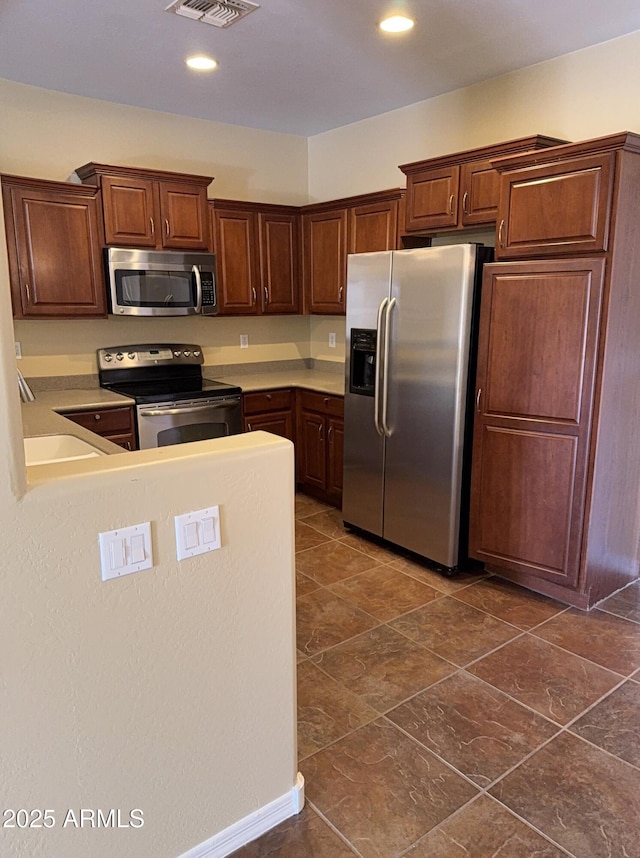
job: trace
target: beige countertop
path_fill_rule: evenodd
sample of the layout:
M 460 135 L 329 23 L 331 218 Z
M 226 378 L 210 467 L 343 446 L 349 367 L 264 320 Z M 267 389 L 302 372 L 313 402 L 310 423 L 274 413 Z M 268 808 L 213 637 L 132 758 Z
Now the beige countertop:
M 71 434 L 84 440 L 107 453 L 123 453 L 122 448 L 67 419 L 59 412 L 87 409 L 134 405 L 133 399 L 94 386 L 94 387 L 47 390 L 36 392 L 36 401 L 22 404 L 23 430 L 25 437 L 54 434 Z M 310 369 L 277 371 L 227 376 L 217 376 L 214 367 L 203 367 L 204 377 L 240 386 L 245 393 L 277 388 L 296 387 L 339 396 L 344 395 L 344 378 L 341 372 L 326 372 Z

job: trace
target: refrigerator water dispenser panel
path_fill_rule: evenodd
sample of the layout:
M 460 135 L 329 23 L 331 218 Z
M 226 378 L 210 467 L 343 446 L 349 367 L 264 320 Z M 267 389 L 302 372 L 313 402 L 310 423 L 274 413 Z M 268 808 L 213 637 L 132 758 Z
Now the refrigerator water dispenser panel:
M 377 333 L 375 329 L 362 329 L 352 328 L 350 337 L 351 345 L 349 391 L 355 394 L 374 397 L 375 387 Z

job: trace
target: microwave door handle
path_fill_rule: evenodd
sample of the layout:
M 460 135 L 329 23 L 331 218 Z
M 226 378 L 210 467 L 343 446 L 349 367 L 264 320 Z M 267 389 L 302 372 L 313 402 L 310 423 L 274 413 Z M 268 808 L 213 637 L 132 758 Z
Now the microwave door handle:
M 381 437 L 384 433 L 380 420 L 380 399 L 381 377 L 383 358 L 383 326 L 384 312 L 385 308 L 388 303 L 388 298 L 385 297 L 381 302 L 378 309 L 376 333 L 376 356 L 375 354 L 376 368 L 374 382 L 374 424 L 377 432 Z
M 200 313 L 202 309 L 202 284 L 200 271 L 197 265 L 193 265 L 192 270 L 196 283 L 196 304 L 195 309 L 196 313 Z
M 171 416 L 194 413 L 219 409 L 227 409 L 234 406 L 234 403 L 227 401 L 217 403 L 212 403 L 205 405 L 169 408 L 147 409 L 139 411 L 140 417 L 158 417 L 167 415 Z

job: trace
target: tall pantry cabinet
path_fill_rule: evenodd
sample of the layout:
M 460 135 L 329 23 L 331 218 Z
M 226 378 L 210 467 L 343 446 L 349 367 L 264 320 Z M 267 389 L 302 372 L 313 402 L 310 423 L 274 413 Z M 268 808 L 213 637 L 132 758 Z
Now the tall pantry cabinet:
M 494 162 L 501 176 L 496 263 L 485 267 L 480 324 L 472 480 L 470 554 L 500 575 L 581 608 L 588 608 L 639 576 L 640 498 L 640 155 L 640 136 L 627 133 L 507 158 Z

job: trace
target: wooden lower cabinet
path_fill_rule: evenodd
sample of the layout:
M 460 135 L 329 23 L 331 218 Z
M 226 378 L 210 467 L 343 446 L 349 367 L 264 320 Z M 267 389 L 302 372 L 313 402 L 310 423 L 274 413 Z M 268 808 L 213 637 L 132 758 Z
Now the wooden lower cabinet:
M 290 389 L 276 389 L 272 390 L 243 394 L 243 411 L 244 431 L 266 431 L 295 441 L 295 401 L 294 392 Z
M 473 455 L 470 537 L 470 555 L 514 580 L 555 596 L 577 589 L 582 572 L 583 542 L 588 522 L 589 463 L 605 265 L 602 258 L 493 264 L 485 267 L 480 325 Z
M 315 392 L 303 390 L 298 393 L 298 417 L 297 478 L 299 487 L 304 491 L 339 507 L 342 499 L 342 477 L 344 422 L 344 397 L 326 395 Z
M 127 450 L 137 450 L 134 409 L 130 406 L 61 412 L 63 416 L 75 423 L 122 447 Z

